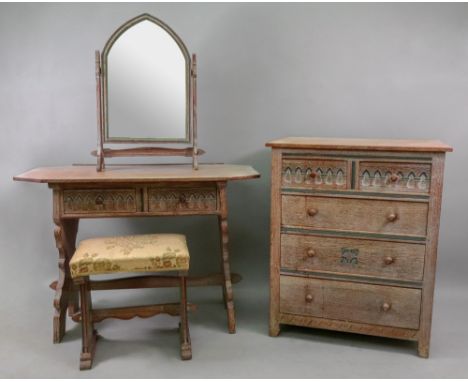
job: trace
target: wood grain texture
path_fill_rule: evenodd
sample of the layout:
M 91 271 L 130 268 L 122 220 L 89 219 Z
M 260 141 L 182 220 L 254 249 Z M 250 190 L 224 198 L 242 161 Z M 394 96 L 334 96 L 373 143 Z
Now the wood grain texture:
M 148 318 L 158 314 L 168 314 L 172 316 L 180 315 L 180 347 L 181 359 L 186 360 L 191 359 L 191 344 L 188 326 L 188 310 L 195 311 L 195 305 L 189 305 L 187 301 L 187 293 L 186 272 L 178 272 L 178 277 L 180 293 L 180 299 L 179 303 L 172 303 L 121 307 L 101 309 L 93 309 L 92 305 L 90 280 L 89 276 L 75 278 L 75 284 L 80 288 L 80 294 L 81 310 L 72 317 L 76 321 L 81 321 L 82 335 L 82 348 L 80 356 L 80 370 L 91 369 L 94 359 L 96 349 L 97 333 L 93 325 L 108 318 L 127 320 L 137 317 L 144 318 Z
M 395 287 L 326 280 L 307 279 L 302 277 L 280 276 L 281 298 L 280 309 L 282 313 L 305 315 L 370 324 L 398 327 L 410 329 L 418 329 L 419 325 L 421 295 L 421 291 L 417 289 Z
M 314 271 L 356 275 L 380 277 L 386 279 L 417 281 L 421 281 L 423 277 L 425 250 L 425 244 L 400 243 L 349 238 L 336 238 L 305 235 L 281 234 L 281 267 L 293 270 L 304 271 Z
M 76 280 L 76 284 L 79 285 L 80 291 L 80 303 L 82 334 L 82 348 L 80 356 L 80 370 L 91 369 L 93 362 L 96 348 L 97 336 L 97 332 L 94 328 L 92 312 L 93 312 L 92 307 L 91 293 L 89 287 L 89 277 L 84 277 Z
M 125 307 L 121 307 L 102 309 L 94 309 L 92 313 L 92 319 L 93 323 L 97 323 L 107 319 L 114 319 L 129 320 L 137 317 L 142 318 L 148 318 L 160 314 L 167 314 L 173 316 L 180 316 L 180 303 L 167 303 L 165 304 L 159 304 Z M 188 310 L 191 311 L 196 311 L 195 305 L 189 303 Z
M 216 185 L 207 187 L 179 188 L 169 187 L 150 187 L 148 190 L 148 210 L 151 212 L 155 211 L 162 212 L 172 212 L 170 213 L 186 211 L 214 212 L 218 211 L 218 201 Z
M 407 193 L 424 194 L 428 194 L 430 189 L 431 165 L 426 163 L 405 163 L 370 161 L 359 161 L 356 182 L 359 190 L 377 192 Z
M 345 320 L 336 320 L 311 316 L 296 315 L 284 313 L 279 314 L 279 320 L 281 324 L 285 324 L 306 327 L 332 330 L 362 334 L 391 338 L 417 341 L 418 335 L 418 330 L 393 327 L 370 324 L 358 323 Z
M 266 147 L 298 149 L 347 150 L 359 150 L 399 152 L 449 152 L 453 151 L 452 147 L 438 140 L 379 139 L 364 139 L 342 138 L 327 138 L 305 137 L 288 137 L 280 139 L 274 140 L 266 143 Z
M 77 166 L 51 167 L 47 167 L 37 168 L 16 176 L 13 179 L 17 181 L 23 181 L 54 184 L 79 183 L 133 183 L 150 182 L 173 181 L 181 181 L 185 182 L 192 181 L 225 181 L 257 178 L 261 175 L 250 166 L 236 165 L 212 164 L 200 164 L 198 170 L 194 170 L 191 165 L 181 164 L 183 165 L 164 164 L 166 165 L 127 165 L 109 166 L 106 171 L 98 172 L 94 167 L 81 165 Z
M 192 128 L 192 141 L 193 145 L 192 158 L 192 165 L 193 169 L 198 170 L 198 159 L 199 151 L 203 151 L 198 148 L 198 110 L 197 101 L 198 103 L 197 94 L 197 58 L 196 54 L 192 54 L 191 68 L 190 73 L 190 78 L 191 86 L 189 92 L 191 98 L 190 107 L 190 117 Z
M 156 288 L 177 287 L 179 284 L 178 278 L 171 276 L 137 276 L 133 277 L 130 277 L 107 280 L 90 280 L 90 288 L 93 290 L 104 290 L 127 289 Z M 191 287 L 214 286 L 223 286 L 225 283 L 223 272 L 218 274 L 212 274 L 204 276 L 187 276 L 187 285 Z M 238 274 L 232 272 L 231 277 L 231 283 L 235 284 L 241 281 L 242 277 Z
M 428 204 L 423 202 L 381 201 L 356 199 L 350 199 L 313 196 L 289 196 L 282 195 L 282 225 L 299 226 L 328 230 L 339 230 L 385 234 L 392 234 L 422 237 L 426 235 Z
M 451 147 L 438 141 L 318 139 L 314 138 L 288 138 L 267 143 L 273 150 L 273 159 L 283 157 L 284 163 L 297 164 L 320 159 L 348 162 L 348 174 L 353 174 L 349 188 L 314 189 L 295 184 L 294 172 L 291 168 L 291 184 L 281 183 L 285 176 L 283 167 L 272 165 L 272 177 L 270 285 L 270 334 L 278 336 L 280 324 L 286 324 L 413 340 L 418 342 L 418 354 L 423 357 L 428 357 L 434 288 L 437 247 L 445 152 L 452 151 Z M 282 155 L 275 157 L 275 151 Z M 281 313 L 278 305 L 281 300 Z
M 71 278 L 69 267 L 69 262 L 75 250 L 75 244 L 78 228 L 78 219 L 61 219 L 61 195 L 59 190 L 54 189 L 53 194 L 53 220 L 55 225 L 54 232 L 55 241 L 59 256 L 58 265 L 59 271 L 59 275 L 55 291 L 55 295 L 53 303 L 54 308 L 53 327 L 53 343 L 60 343 L 65 333 L 66 325 L 66 316 L 67 308 L 70 315 L 72 315 L 78 310 L 78 296 L 77 291 L 74 287 Z
M 318 158 L 310 159 L 284 159 L 282 163 L 282 187 L 288 187 L 314 189 L 345 189 L 350 188 L 350 175 L 348 172 L 348 161 Z
M 219 182 L 218 186 L 220 209 L 220 214 L 218 217 L 218 221 L 220 236 L 220 246 L 222 258 L 221 266 L 224 277 L 223 296 L 227 312 L 228 326 L 228 331 L 232 334 L 236 332 L 236 326 L 233 291 L 230 268 L 229 249 L 228 221 L 227 220 L 228 216 L 227 193 L 227 184 L 224 182 Z
M 106 148 L 102 150 L 101 155 L 106 158 L 118 157 L 153 156 L 176 156 L 191 157 L 196 154 L 194 154 L 194 147 L 178 148 L 156 147 L 134 147 L 136 148 L 118 149 L 114 149 Z M 205 151 L 201 149 L 197 149 L 197 155 L 201 155 L 205 154 Z M 91 152 L 91 156 L 99 156 L 97 149 Z
M 102 99 L 102 75 L 101 60 L 100 51 L 96 49 L 95 54 L 95 66 L 96 88 L 96 101 L 97 123 L 97 138 L 96 161 L 96 171 L 101 171 L 104 169 L 103 142 L 103 138 L 102 134 L 103 130 Z
M 269 326 L 269 332 L 270 336 L 278 336 L 280 331 L 279 321 L 280 307 L 280 258 L 281 250 L 280 246 L 281 224 L 281 196 L 280 192 L 281 184 L 281 150 L 272 149 L 271 176 L 271 190 L 270 219 L 270 303 Z
M 187 289 L 186 277 L 182 276 L 180 279 L 180 305 L 179 303 L 180 323 L 179 327 L 180 335 L 180 355 L 182 360 L 190 360 L 192 357 L 192 353 L 191 340 L 189 331 L 188 318 Z
M 235 274 L 230 275 L 229 255 L 227 248 L 228 241 L 227 218 L 227 198 L 226 189 L 228 180 L 257 178 L 259 174 L 249 166 L 219 165 L 202 165 L 197 172 L 188 165 L 121 165 L 109 167 L 110 171 L 98 172 L 91 166 L 71 166 L 56 168 L 37 169 L 17 177 L 19 181 L 48 182 L 54 196 L 53 209 L 56 243 L 59 254 L 59 279 L 51 285 L 55 291 L 54 306 L 55 310 L 53 324 L 54 342 L 60 342 L 65 332 L 66 316 L 67 308 L 70 315 L 74 316 L 77 310 L 77 292 L 71 280 L 68 263 L 75 250 L 75 242 L 79 219 L 86 218 L 168 216 L 199 215 L 216 215 L 219 220 L 222 246 L 221 257 L 222 273 L 186 279 L 190 286 L 221 285 L 224 293 L 228 316 L 228 331 L 235 332 L 235 316 L 231 285 L 240 281 L 241 277 Z M 165 281 L 159 282 L 124 279 L 93 283 L 94 288 L 102 290 L 108 289 L 153 287 L 149 285 L 163 285 Z M 178 196 L 178 203 L 163 207 L 150 197 L 160 194 L 168 195 L 168 191 Z M 171 286 L 175 286 L 173 282 L 166 282 Z M 191 195 L 196 197 L 191 201 Z M 201 199 L 196 196 L 204 195 Z
M 91 212 L 111 212 L 122 213 L 137 212 L 137 197 L 135 189 L 88 189 L 78 190 L 63 190 L 63 212 L 65 215 L 70 214 L 85 214 Z
M 431 199 L 430 199 L 428 219 L 428 236 L 426 248 L 426 258 L 424 272 L 425 276 L 423 286 L 422 297 L 421 316 L 420 333 L 418 345 L 418 352 L 421 357 L 427 358 L 429 354 L 432 318 L 433 302 L 435 282 L 437 251 L 439 231 L 441 207 L 443 185 L 445 154 L 438 154 L 433 157 L 432 172 Z

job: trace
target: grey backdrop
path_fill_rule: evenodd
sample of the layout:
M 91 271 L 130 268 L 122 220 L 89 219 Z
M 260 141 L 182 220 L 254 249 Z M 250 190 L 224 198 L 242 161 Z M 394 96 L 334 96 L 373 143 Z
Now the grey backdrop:
M 466 199 L 468 151 L 465 146 L 468 138 L 468 4 L 113 4 L 0 4 L 0 30 L 1 222 L 0 375 L 12 377 L 44 376 L 171 377 L 255 376 L 334 377 L 465 376 L 468 359 L 466 249 L 468 214 Z M 12 176 L 34 167 L 93 162 L 89 152 L 96 146 L 94 49 L 102 49 L 108 37 L 121 23 L 145 11 L 167 22 L 182 38 L 191 52 L 197 53 L 199 65 L 199 143 L 207 152 L 202 161 L 253 165 L 262 175 L 261 179 L 229 184 L 231 257 L 233 270 L 242 273 L 245 279 L 235 289 L 239 333 L 228 336 L 218 289 L 202 288 L 191 291 L 191 297 L 199 306 L 199 312 L 191 316 L 194 359 L 186 364 L 178 360 L 175 321 L 163 318 L 125 322 L 108 321 L 102 324 L 103 341 L 99 344 L 95 369 L 87 373 L 78 373 L 79 327 L 69 322 L 70 333 L 63 344 L 51 345 L 52 293 L 47 286 L 56 276 L 56 253 L 51 215 L 51 193 L 45 185 L 12 182 Z M 286 328 L 280 338 L 267 337 L 270 151 L 264 147 L 266 141 L 288 135 L 307 136 L 390 138 L 438 138 L 454 146 L 455 152 L 448 155 L 441 223 L 431 359 L 418 359 L 413 343 L 315 330 Z M 213 217 L 177 219 L 124 219 L 81 222 L 79 239 L 96 235 L 135 232 L 174 231 L 187 233 L 191 248 L 193 274 L 219 269 L 216 221 Z M 174 291 L 121 294 L 132 302 L 168 296 Z M 97 293 L 97 303 L 116 301 L 116 297 Z

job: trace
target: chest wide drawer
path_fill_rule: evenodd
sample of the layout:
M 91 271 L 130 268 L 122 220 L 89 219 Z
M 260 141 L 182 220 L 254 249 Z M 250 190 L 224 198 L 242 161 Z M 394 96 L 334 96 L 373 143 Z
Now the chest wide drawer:
M 127 213 L 136 212 L 138 204 L 136 189 L 117 189 L 96 189 L 66 190 L 63 191 L 63 201 L 62 205 L 64 214 L 72 215 L 100 213 Z
M 427 163 L 396 163 L 373 161 L 360 161 L 359 166 L 357 183 L 358 189 L 363 191 L 382 192 L 405 193 L 428 194 L 430 190 L 431 172 L 431 164 Z
M 336 198 L 313 196 L 302 196 L 282 195 L 282 225 L 308 227 L 312 229 L 363 232 L 382 234 L 424 237 L 426 234 L 428 205 L 424 202 L 415 202 L 380 200 L 372 200 L 345 198 Z
M 204 187 L 184 188 L 180 187 L 176 188 L 156 187 L 152 187 L 148 189 L 148 204 L 149 212 L 153 212 L 168 213 L 172 212 L 189 213 L 211 213 L 217 211 L 218 204 L 217 191 L 216 186 L 208 186 Z
M 280 302 L 280 311 L 284 313 L 313 316 L 323 318 L 411 329 L 419 329 L 421 290 L 417 289 L 365 284 L 287 276 L 280 276 L 281 295 Z
M 289 270 L 311 272 L 326 272 L 374 277 L 393 280 L 414 281 L 421 281 L 423 276 L 425 249 L 425 244 L 402 243 L 359 239 L 322 237 L 309 235 L 281 234 L 281 267 Z
M 282 161 L 282 186 L 287 187 L 309 189 L 345 189 L 349 188 L 351 178 L 349 172 L 348 165 L 348 161 L 337 159 L 310 158 L 304 159 L 291 159 L 287 158 Z

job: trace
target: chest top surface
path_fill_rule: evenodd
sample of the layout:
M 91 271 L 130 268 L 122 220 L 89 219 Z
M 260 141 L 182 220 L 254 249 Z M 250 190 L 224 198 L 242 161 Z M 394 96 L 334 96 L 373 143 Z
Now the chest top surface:
M 453 151 L 452 147 L 438 140 L 419 140 L 397 139 L 367 139 L 345 138 L 328 138 L 306 137 L 287 137 L 266 142 L 266 146 L 274 148 L 307 149 L 349 150 L 357 150 L 407 152 L 449 152 Z
M 13 179 L 17 181 L 24 181 L 40 183 L 111 183 L 126 182 L 131 183 L 159 181 L 221 181 L 236 180 L 258 178 L 260 174 L 250 166 L 240 165 L 218 164 L 201 164 L 198 170 L 194 170 L 190 164 L 166 164 L 162 165 L 122 165 L 108 166 L 105 171 L 97 172 L 95 166 L 80 165 L 56 167 L 42 167 L 33 169 L 16 176 Z

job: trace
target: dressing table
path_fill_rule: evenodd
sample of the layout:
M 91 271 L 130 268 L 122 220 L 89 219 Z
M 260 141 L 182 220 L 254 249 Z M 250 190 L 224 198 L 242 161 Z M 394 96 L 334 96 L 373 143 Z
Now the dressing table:
M 50 285 L 55 290 L 53 328 L 53 339 L 56 344 L 61 341 L 65 333 L 67 311 L 74 321 L 79 321 L 78 295 L 70 276 L 69 261 L 74 252 L 79 220 L 85 218 L 215 215 L 218 219 L 221 239 L 221 273 L 202 277 L 188 277 L 188 286 L 221 285 L 227 313 L 228 333 L 234 333 L 236 328 L 232 284 L 240 280 L 240 276 L 230 273 L 228 242 L 228 212 L 226 188 L 229 181 L 258 178 L 259 174 L 251 166 L 220 164 L 198 164 L 198 156 L 204 153 L 197 145 L 196 82 L 196 57 L 190 56 L 182 40 L 163 22 L 147 14 L 143 14 L 129 21 L 116 30 L 107 43 L 102 53 L 96 52 L 96 80 L 98 143 L 93 155 L 97 157 L 97 164 L 37 168 L 14 177 L 16 181 L 47 183 L 53 192 L 53 208 L 54 234 L 59 256 L 59 279 Z M 113 280 L 91 281 L 91 290 L 146 288 L 177 286 L 178 280 L 172 277 L 129 277 Z M 127 156 L 191 156 L 192 164 L 106 165 L 105 158 Z M 117 311 L 109 312 L 101 318 L 118 318 L 147 317 L 158 313 L 135 309 L 134 315 L 124 317 Z M 127 144 L 123 149 L 103 146 Z M 167 147 L 169 143 L 180 147 Z M 188 143 L 189 147 L 179 146 Z

